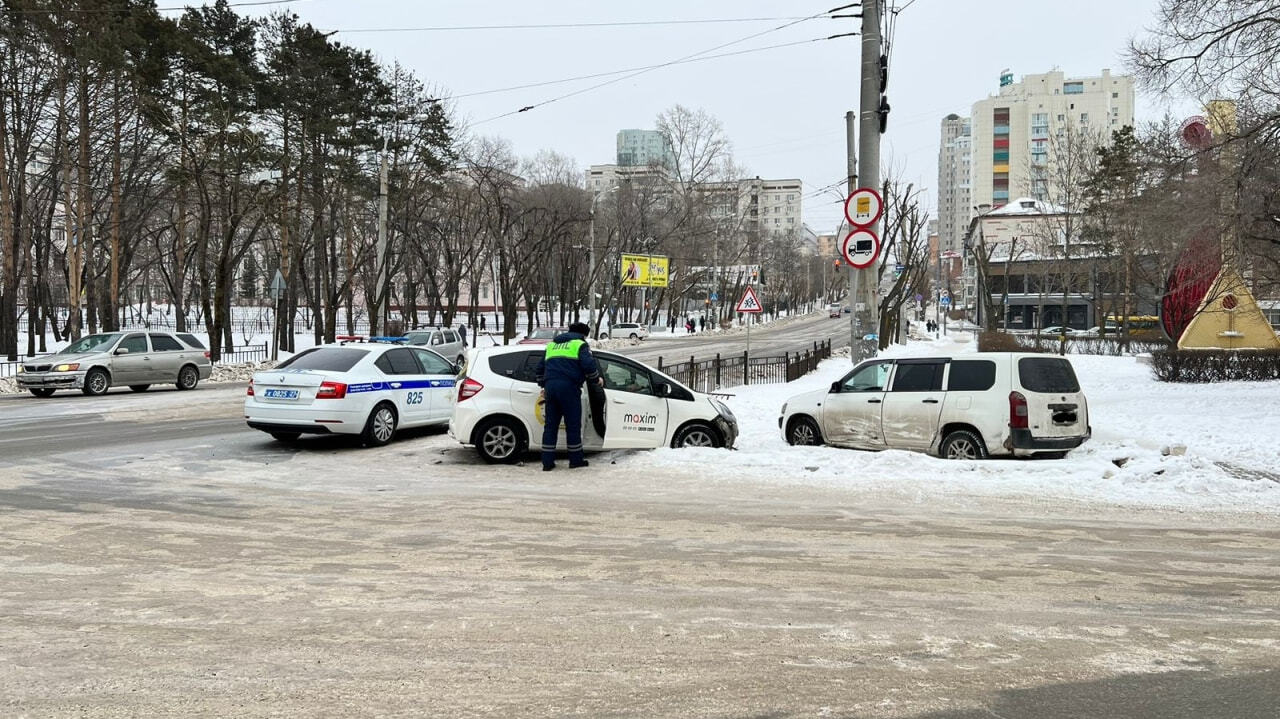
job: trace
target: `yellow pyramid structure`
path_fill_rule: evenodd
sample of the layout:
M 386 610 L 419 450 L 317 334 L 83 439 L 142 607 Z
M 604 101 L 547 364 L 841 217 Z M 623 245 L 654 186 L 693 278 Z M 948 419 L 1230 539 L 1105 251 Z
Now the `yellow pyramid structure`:
M 1280 349 L 1280 339 L 1272 328 L 1239 273 L 1232 266 L 1224 265 L 1191 321 L 1177 342 L 1178 349 Z

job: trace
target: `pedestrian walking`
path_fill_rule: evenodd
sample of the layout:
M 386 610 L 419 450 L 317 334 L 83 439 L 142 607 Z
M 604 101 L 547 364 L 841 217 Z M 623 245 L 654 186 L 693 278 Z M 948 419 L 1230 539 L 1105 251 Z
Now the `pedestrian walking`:
M 706 318 L 704 314 L 699 319 L 699 332 L 705 332 L 706 326 Z
M 486 331 L 486 317 L 483 315 L 481 315 L 480 320 L 480 331 Z
M 586 467 L 589 463 L 584 456 L 582 432 L 581 388 L 586 381 L 603 385 L 595 359 L 585 339 L 591 328 L 577 321 L 569 326 L 569 331 L 556 336 L 546 348 L 543 359 L 536 368 L 537 384 L 542 387 L 545 400 L 544 413 L 544 426 L 541 455 L 543 471 L 555 469 L 555 456 L 560 425 L 563 418 L 566 429 L 566 439 L 570 468 Z
M 460 337 L 462 343 L 464 347 L 467 346 L 467 328 L 465 323 L 460 323 L 457 330 Z

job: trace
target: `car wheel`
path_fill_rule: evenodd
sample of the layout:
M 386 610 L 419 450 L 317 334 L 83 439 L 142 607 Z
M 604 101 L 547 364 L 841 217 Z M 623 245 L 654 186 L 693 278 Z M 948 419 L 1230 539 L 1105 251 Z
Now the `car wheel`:
M 31 388 L 29 391 L 35 396 L 45 398 L 52 396 L 54 394 L 55 390 L 51 388 Z
M 603 332 L 599 335 L 598 339 L 601 340 L 605 340 L 609 339 L 609 337 L 608 333 Z
M 638 334 L 634 332 L 629 335 L 629 339 L 634 340 L 632 341 L 639 339 Z
M 986 459 L 988 455 L 985 445 L 980 437 L 970 430 L 957 430 L 947 435 L 940 447 L 939 453 L 942 458 L 948 459 L 967 460 Z
M 482 459 L 488 463 L 514 463 L 526 449 L 527 444 L 523 430 L 514 420 L 507 418 L 495 418 L 485 422 L 477 429 L 475 446 Z
M 85 378 L 82 392 L 87 395 L 94 396 L 100 396 L 106 393 L 110 386 L 110 380 L 106 371 L 100 368 L 93 368 L 88 373 Z
M 722 441 L 718 432 L 712 426 L 702 423 L 693 423 L 681 429 L 674 438 L 672 444 L 673 448 L 692 447 L 709 447 L 718 448 L 722 446 Z
M 180 371 L 176 385 L 179 390 L 191 390 L 195 388 L 199 381 L 199 372 L 194 366 L 188 365 L 183 367 Z
M 788 444 L 797 446 L 811 446 L 824 444 L 818 425 L 812 418 L 802 416 L 792 419 L 787 434 Z
M 393 407 L 389 404 L 384 403 L 375 406 L 366 423 L 362 436 L 363 442 L 368 446 L 376 447 L 388 444 L 394 436 L 397 423 L 397 416 Z
M 129 389 L 134 392 L 144 392 L 148 390 L 150 386 L 149 384 L 141 384 L 137 385 L 130 385 Z
M 295 441 L 300 437 L 300 433 L 296 432 L 273 432 L 269 435 L 277 441 L 287 443 Z

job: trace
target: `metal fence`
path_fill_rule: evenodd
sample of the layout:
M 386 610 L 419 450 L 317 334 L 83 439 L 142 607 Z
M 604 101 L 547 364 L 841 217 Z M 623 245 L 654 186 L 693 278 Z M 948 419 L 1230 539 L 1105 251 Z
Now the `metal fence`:
M 748 357 L 746 353 L 723 356 L 718 353 L 715 357 L 700 360 L 691 356 L 688 361 L 665 364 L 660 356 L 657 361 L 658 369 L 694 390 L 706 393 L 728 386 L 790 382 L 815 370 L 819 362 L 831 356 L 831 344 L 828 340 L 801 351 L 787 352 L 780 356 L 760 356 Z
M 231 364 L 253 362 L 261 362 L 268 359 L 268 344 L 262 344 L 233 347 L 231 351 L 223 350 L 217 362 L 221 364 Z

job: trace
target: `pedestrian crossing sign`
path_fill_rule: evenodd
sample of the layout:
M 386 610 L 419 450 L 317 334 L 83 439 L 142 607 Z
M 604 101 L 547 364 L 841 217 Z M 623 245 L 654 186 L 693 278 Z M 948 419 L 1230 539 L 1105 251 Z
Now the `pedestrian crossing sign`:
M 742 313 L 758 313 L 762 312 L 762 307 L 753 287 L 747 286 L 743 295 L 736 308 L 736 311 Z

